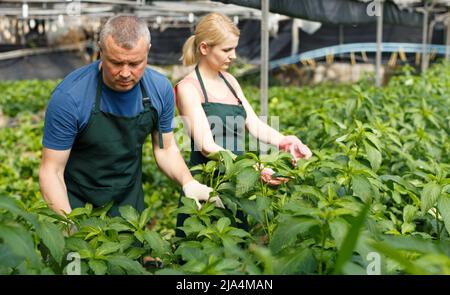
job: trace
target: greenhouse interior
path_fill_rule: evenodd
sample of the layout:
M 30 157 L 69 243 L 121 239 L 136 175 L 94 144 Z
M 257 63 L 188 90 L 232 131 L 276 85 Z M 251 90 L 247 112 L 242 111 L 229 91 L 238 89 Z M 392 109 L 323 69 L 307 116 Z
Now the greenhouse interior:
M 261 275 L 450 275 L 450 0 L 219 0 L 165 1 L 131 0 L 1 0 L 0 9 L 0 275 L 257 275 L 251 283 L 228 285 L 230 289 L 265 290 L 273 288 L 257 276 Z

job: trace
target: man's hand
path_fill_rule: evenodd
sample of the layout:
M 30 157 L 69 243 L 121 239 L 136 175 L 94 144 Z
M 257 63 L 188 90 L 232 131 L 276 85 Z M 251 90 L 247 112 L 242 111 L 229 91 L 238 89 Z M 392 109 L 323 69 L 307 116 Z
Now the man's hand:
M 312 155 L 312 151 L 295 136 L 289 135 L 290 136 L 286 136 L 280 141 L 279 145 L 279 149 L 283 151 L 288 152 L 294 157 L 294 163 L 295 165 L 297 161 L 300 157 L 306 160 L 310 158 Z
M 220 159 L 221 155 L 219 154 L 224 153 L 225 153 L 229 155 L 232 159 L 234 161 L 237 157 L 237 155 L 233 153 L 229 150 L 222 150 L 217 152 L 211 153 L 207 156 L 207 158 L 212 160 L 216 160 L 216 161 Z
M 225 208 L 222 202 L 218 196 L 215 196 L 210 198 L 210 193 L 213 191 L 212 188 L 202 184 L 195 180 L 193 180 L 183 185 L 183 190 L 186 197 L 193 199 L 196 203 L 198 207 L 198 209 L 201 209 L 201 206 L 200 201 L 209 201 L 214 202 L 217 207 Z
M 78 232 L 78 228 L 75 223 L 70 222 L 67 226 L 67 227 L 63 232 L 64 237 L 69 237 Z

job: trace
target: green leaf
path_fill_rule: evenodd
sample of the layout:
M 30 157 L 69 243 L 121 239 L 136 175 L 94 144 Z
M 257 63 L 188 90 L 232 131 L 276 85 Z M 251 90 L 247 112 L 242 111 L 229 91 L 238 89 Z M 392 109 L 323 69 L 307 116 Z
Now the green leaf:
M 256 245 L 252 245 L 250 249 L 250 251 L 254 253 L 257 258 L 261 261 L 263 266 L 264 266 L 264 274 L 267 275 L 272 275 L 273 273 L 273 262 L 274 260 L 270 250 L 268 248 Z
M 347 208 L 336 208 L 338 209 L 334 209 L 331 213 L 333 217 L 337 217 L 343 215 L 356 215 L 356 212 L 354 210 Z
M 359 265 L 351 261 L 344 265 L 342 272 L 345 275 L 358 275 L 362 276 L 363 275 L 367 275 L 367 270 L 362 267 Z
M 166 254 L 170 251 L 170 245 L 168 241 L 163 240 L 161 236 L 157 233 L 153 231 L 150 231 L 146 230 L 144 234 L 144 238 L 148 243 L 152 249 L 153 250 L 152 255 L 157 257 L 161 257 Z
M 143 231 L 137 231 L 136 230 L 135 235 L 128 233 L 123 233 L 118 235 L 118 242 L 120 245 L 119 253 L 125 251 L 134 245 L 139 246 L 141 246 L 141 244 L 136 242 L 135 238 L 138 233 Z M 138 241 L 142 243 L 143 242 L 143 238 L 142 241 Z
M 414 223 L 406 222 L 402 224 L 401 228 L 401 232 L 403 235 L 411 233 L 414 231 L 416 227 Z
M 372 198 L 375 195 L 373 191 L 372 186 L 369 181 L 365 176 L 361 175 L 352 175 L 352 186 L 353 194 L 361 199 L 364 203 L 368 203 Z
M 223 192 L 221 193 L 227 192 L 233 194 L 234 194 L 235 190 L 235 184 L 231 182 L 224 182 L 220 184 L 217 189 L 217 192 Z
M 95 275 L 105 275 L 108 268 L 105 262 L 100 260 L 89 260 L 88 264 L 91 269 L 93 270 Z
M 218 163 L 215 161 L 208 161 L 205 166 L 204 168 L 204 172 L 211 173 L 216 167 Z
M 213 239 L 212 235 L 216 235 L 216 233 L 212 228 L 206 227 L 198 233 L 197 238 L 205 237 L 209 239 Z
M 206 254 L 202 249 L 202 245 L 200 242 L 196 241 L 188 241 L 180 244 L 180 245 L 177 249 L 174 254 L 176 255 L 180 255 L 183 260 L 186 261 L 199 261 L 203 260 L 206 256 Z
M 69 219 L 74 219 L 74 217 L 81 216 L 83 215 L 90 216 L 90 215 L 92 211 L 92 204 L 91 206 L 88 202 L 85 207 L 76 208 L 72 210 L 70 214 L 67 215 Z
M 440 213 L 443 219 L 447 231 L 450 235 L 450 198 L 448 195 L 444 195 L 440 197 L 438 201 L 438 206 L 437 204 Z
M 413 221 L 415 217 L 418 210 L 417 207 L 407 204 L 403 209 L 403 221 L 407 223 L 409 223 Z
M 266 211 L 269 211 L 271 207 L 272 201 L 270 198 L 262 195 L 258 195 L 256 199 L 256 208 L 261 214 L 261 216 L 264 216 L 264 212 Z
M 192 260 L 186 263 L 181 266 L 181 270 L 185 272 L 187 274 L 203 274 L 207 268 L 208 266 L 206 262 L 200 261 L 196 261 Z
M 115 222 L 115 223 L 110 224 L 105 230 L 113 230 L 119 232 L 128 231 L 130 231 L 135 230 L 128 225 L 120 223 Z
M 244 169 L 237 175 L 236 188 L 236 195 L 237 197 L 241 197 L 250 191 L 254 189 L 256 184 L 260 177 L 260 173 L 257 171 L 252 167 L 248 167 Z
M 392 198 L 397 204 L 401 204 L 402 203 L 402 199 L 400 194 L 396 191 L 392 191 Z
M 184 222 L 183 226 L 178 228 L 181 230 L 185 233 L 186 236 L 188 236 L 192 234 L 197 234 L 202 231 L 205 227 L 196 217 L 188 217 Z
M 137 275 L 148 274 L 148 273 L 143 267 L 143 266 L 136 261 L 134 261 L 125 256 L 118 255 L 114 255 L 114 256 L 109 257 L 107 261 L 109 265 L 113 266 L 114 267 L 119 267 L 124 270 L 127 274 L 133 275 Z
M 38 220 L 36 216 L 25 211 L 25 209 L 20 202 L 16 200 L 6 196 L 1 196 L 0 199 L 0 209 L 4 209 L 14 214 L 22 217 L 35 227 L 39 226 L 38 225 Z
M 249 237 L 250 235 L 249 233 L 242 229 L 236 228 L 232 228 L 228 233 L 230 236 L 242 238 L 245 237 Z
M 233 271 L 237 269 L 241 266 L 241 264 L 238 260 L 229 258 L 224 258 L 226 259 L 222 259 L 215 267 L 215 269 L 218 273 L 222 273 L 225 271 Z
M 304 195 L 310 195 L 316 197 L 318 200 L 323 199 L 325 198 L 324 194 L 317 188 L 313 186 L 305 185 L 295 185 L 294 187 L 295 191 L 300 193 Z
M 439 254 L 439 248 L 434 241 L 432 241 L 429 239 L 423 238 L 419 236 L 401 236 L 383 235 L 381 240 L 391 247 L 398 249 L 402 251 L 409 251 L 423 253 L 430 253 Z
M 6 196 L 1 196 L 0 199 L 0 209 L 4 209 L 18 215 L 20 215 L 20 213 L 25 209 L 21 206 L 20 206 L 19 202 L 16 200 Z
M 372 133 L 368 132 L 366 132 L 365 135 L 370 142 L 375 146 L 377 150 L 381 152 L 382 151 L 381 144 L 380 140 Z
M 144 238 L 144 230 L 139 230 L 134 232 L 134 236 L 136 237 L 139 242 L 143 243 L 145 239 Z
M 139 215 L 135 208 L 129 205 L 125 205 L 127 206 L 123 206 L 119 207 L 119 211 L 121 215 L 123 218 L 137 229 L 139 229 Z
M 418 192 L 416 188 L 399 176 L 395 175 L 382 175 L 379 177 L 383 182 L 392 181 L 402 186 L 406 189 L 413 192 L 418 194 Z
M 358 240 L 359 234 L 361 229 L 364 225 L 365 219 L 370 207 L 367 203 L 363 208 L 359 215 L 354 219 L 354 222 L 352 222 L 352 226 L 346 235 L 346 236 L 337 255 L 337 258 L 335 266 L 335 273 L 340 274 L 346 262 L 350 260 Z
M 80 232 L 87 232 L 86 236 L 84 238 L 85 240 L 89 240 L 89 239 L 99 235 L 103 232 L 102 231 L 100 228 L 89 226 L 83 226 L 80 228 Z
M 6 245 L 2 244 L 0 244 L 0 268 L 1 270 L 1 267 L 10 268 L 16 268 L 22 261 L 23 263 L 23 258 L 18 256 L 14 254 L 10 248 Z M 1 274 L 6 274 L 8 273 L 3 273 L 0 269 L 0 275 Z
M 93 209 L 92 216 L 97 216 L 101 219 L 104 220 L 107 214 L 114 204 L 114 203 L 115 202 L 111 201 L 106 204 L 100 207 Z
M 430 274 L 426 269 L 412 262 L 407 258 L 403 255 L 402 251 L 396 249 L 384 242 L 372 242 L 371 245 L 374 249 L 387 257 L 394 260 L 404 267 L 404 271 L 409 274 L 422 275 L 426 274 Z
M 243 170 L 245 168 L 252 167 L 258 162 L 254 159 L 251 159 L 245 158 L 240 160 L 236 162 L 235 161 L 235 165 L 233 169 L 236 169 L 238 172 Z
M 348 99 L 346 105 L 345 109 L 346 115 L 346 117 L 350 117 L 349 118 L 353 117 L 353 114 L 355 110 L 357 107 L 357 99 Z
M 438 200 L 439 196 L 441 192 L 441 186 L 438 184 L 434 182 L 430 182 L 424 186 L 421 196 L 421 209 L 424 214 L 428 212 L 428 210 L 434 206 Z
M 233 162 L 233 158 L 231 152 L 227 150 L 223 151 L 220 151 L 221 159 L 222 157 L 225 167 L 225 175 L 228 177 L 230 177 L 232 172 L 234 172 L 233 166 L 234 166 Z
M 294 244 L 297 239 L 297 235 L 305 233 L 315 226 L 320 226 L 320 222 L 318 220 L 310 218 L 288 218 L 284 221 L 278 224 L 278 225 L 274 232 L 269 246 L 272 252 L 276 254 L 282 250 L 283 248 L 290 247 Z
M 340 250 L 343 242 L 347 234 L 350 227 L 349 223 L 342 218 L 337 218 L 333 220 L 329 223 L 329 224 L 331 235 L 334 239 L 335 240 L 337 249 Z
M 0 238 L 2 239 L 4 244 L 8 246 L 11 251 L 15 254 L 19 256 L 29 260 L 35 266 L 39 263 L 39 259 L 37 254 L 35 250 L 33 240 L 29 231 L 25 230 L 22 226 L 18 225 L 12 225 L 0 224 Z
M 120 243 L 114 242 L 104 242 L 100 247 L 96 249 L 95 256 L 96 257 L 102 257 L 119 251 L 121 247 Z
M 317 263 L 312 250 L 308 249 L 295 249 L 297 250 L 290 252 L 292 253 L 282 255 L 281 257 L 277 257 L 274 262 L 274 274 L 279 275 L 288 275 L 309 274 L 314 273 L 317 267 Z
M 147 251 L 143 248 L 139 248 L 133 247 L 134 248 L 129 248 L 126 253 L 126 256 L 131 259 L 136 260 L 140 259 Z
M 279 153 L 277 152 L 273 152 L 269 154 L 264 154 L 260 156 L 260 159 L 261 163 L 265 164 L 268 163 L 272 163 L 276 161 L 279 155 Z
M 157 270 L 155 273 L 155 275 L 186 275 L 185 273 L 180 270 L 167 268 L 163 268 L 165 269 Z
M 66 241 L 66 248 L 71 251 L 79 253 L 81 259 L 90 258 L 93 256 L 94 249 L 87 242 L 80 238 L 78 238 L 71 236 Z
M 293 217 L 294 216 L 303 216 L 301 215 L 315 217 L 319 216 L 321 211 L 317 208 L 314 208 L 306 207 L 305 204 L 301 204 L 296 202 L 289 202 L 289 203 L 285 205 L 283 209 L 287 212 L 291 212 Z
M 43 222 L 41 221 L 36 231 L 39 236 L 44 244 L 49 250 L 54 259 L 60 264 L 62 260 L 64 252 L 65 242 L 64 237 L 62 233 L 55 224 L 47 222 Z
M 368 159 L 370 163 L 372 168 L 375 172 L 379 170 L 382 160 L 382 156 L 379 150 L 373 147 L 371 144 L 364 141 L 364 144 Z
M 181 201 L 183 205 L 174 211 L 174 214 L 178 214 L 182 213 L 190 215 L 194 215 L 197 214 L 198 210 L 198 208 L 195 201 L 193 199 L 182 196 Z
M 219 233 L 223 233 L 227 226 L 228 227 L 231 223 L 230 219 L 226 217 L 223 217 L 219 219 L 216 225 L 217 229 L 218 229 Z
M 151 213 L 152 209 L 149 207 L 150 208 L 146 208 L 142 213 L 139 219 L 139 228 L 141 229 L 150 221 L 151 217 Z
M 241 206 L 244 213 L 252 217 L 258 222 L 263 222 L 263 214 L 257 210 L 256 205 L 256 200 L 252 200 L 245 199 L 241 200 Z

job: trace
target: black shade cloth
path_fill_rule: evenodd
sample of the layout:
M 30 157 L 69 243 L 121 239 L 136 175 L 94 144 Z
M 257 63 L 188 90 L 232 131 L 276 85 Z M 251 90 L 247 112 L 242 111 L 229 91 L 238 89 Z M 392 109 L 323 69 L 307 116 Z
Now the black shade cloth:
M 376 17 L 368 15 L 367 11 L 368 3 L 350 0 L 299 0 L 295 1 L 291 0 L 272 0 L 270 3 L 270 12 L 277 13 L 292 17 L 332 24 L 364 24 L 376 22 Z M 416 26 L 420 27 L 423 23 L 423 15 L 412 10 L 401 10 L 395 4 L 390 2 L 385 2 L 383 12 L 383 22 L 387 24 L 399 25 Z M 260 9 L 260 0 L 211 0 L 228 4 L 233 4 L 247 7 Z

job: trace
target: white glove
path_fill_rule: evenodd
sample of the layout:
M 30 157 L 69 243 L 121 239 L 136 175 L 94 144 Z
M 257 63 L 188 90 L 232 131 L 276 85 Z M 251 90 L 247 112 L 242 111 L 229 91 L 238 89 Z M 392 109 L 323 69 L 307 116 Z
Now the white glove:
M 222 202 L 218 196 L 215 196 L 210 198 L 210 193 L 213 191 L 212 188 L 202 184 L 195 180 L 192 180 L 184 185 L 182 189 L 183 189 L 185 196 L 192 199 L 197 203 L 198 209 L 201 209 L 201 206 L 200 201 L 207 201 L 214 202 L 217 207 L 225 208 Z

